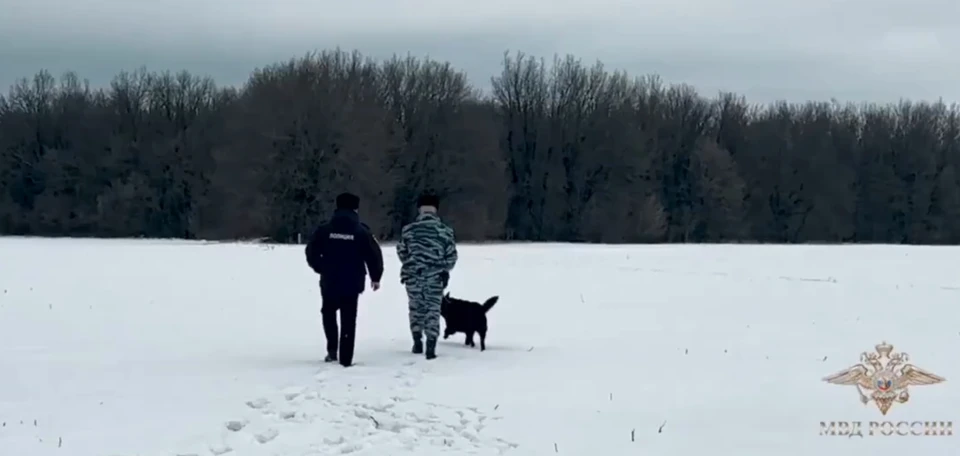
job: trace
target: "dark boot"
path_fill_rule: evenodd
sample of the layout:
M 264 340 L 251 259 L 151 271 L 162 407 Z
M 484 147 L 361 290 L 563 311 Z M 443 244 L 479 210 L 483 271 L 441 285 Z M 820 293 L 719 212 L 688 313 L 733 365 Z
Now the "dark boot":
M 337 361 L 337 356 L 334 352 L 334 354 L 329 354 L 325 357 L 324 361 L 328 363 L 331 362 Z
M 427 339 L 426 346 L 426 359 L 430 360 L 436 358 L 436 354 L 435 352 L 437 341 L 436 339 Z
M 412 353 L 417 354 L 422 354 L 424 350 L 422 338 L 422 333 L 413 333 L 414 344 L 412 349 Z
M 357 311 L 357 297 L 352 295 L 348 298 L 344 298 L 340 306 L 340 321 L 341 325 L 339 343 L 339 361 L 342 366 L 347 367 L 353 365 L 355 342 L 355 338 Z

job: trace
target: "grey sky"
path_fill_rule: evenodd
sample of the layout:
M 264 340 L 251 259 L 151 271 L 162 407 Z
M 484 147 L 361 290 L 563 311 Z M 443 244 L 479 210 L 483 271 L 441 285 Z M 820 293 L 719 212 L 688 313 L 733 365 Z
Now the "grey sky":
M 829 99 L 860 101 L 894 101 L 899 98 L 960 100 L 960 0 L 947 0 L 353 0 L 0 0 L 0 88 L 6 90 L 15 80 L 46 68 L 56 75 L 72 69 L 95 85 L 105 85 L 117 72 L 145 65 L 149 70 L 182 69 L 214 77 L 221 84 L 242 84 L 253 68 L 302 55 L 311 50 L 340 46 L 378 59 L 406 53 L 449 61 L 467 72 L 478 86 L 486 88 L 492 75 L 498 73 L 503 52 L 519 50 L 549 59 L 555 54 L 574 54 L 590 64 L 599 59 L 610 69 L 624 69 L 635 75 L 658 73 L 666 82 L 687 82 L 709 97 L 724 89 L 744 94 L 751 101 Z

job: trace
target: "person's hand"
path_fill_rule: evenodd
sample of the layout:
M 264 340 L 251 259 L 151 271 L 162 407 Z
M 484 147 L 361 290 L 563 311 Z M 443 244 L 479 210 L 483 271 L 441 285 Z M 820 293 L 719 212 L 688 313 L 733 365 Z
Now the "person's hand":
M 380 283 L 378 282 L 371 282 L 371 286 L 373 291 L 375 291 L 379 290 L 380 286 Z

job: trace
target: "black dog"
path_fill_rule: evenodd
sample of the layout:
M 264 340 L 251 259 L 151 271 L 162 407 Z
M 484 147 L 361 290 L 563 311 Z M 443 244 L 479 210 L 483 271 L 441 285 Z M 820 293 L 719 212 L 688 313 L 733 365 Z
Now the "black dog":
M 443 298 L 441 308 L 441 315 L 445 320 L 444 339 L 458 332 L 466 333 L 465 345 L 475 347 L 473 339 L 474 332 L 480 335 L 481 351 L 485 350 L 485 339 L 488 328 L 486 313 L 495 305 L 500 297 L 494 295 L 481 305 L 479 303 L 453 298 L 447 293 Z

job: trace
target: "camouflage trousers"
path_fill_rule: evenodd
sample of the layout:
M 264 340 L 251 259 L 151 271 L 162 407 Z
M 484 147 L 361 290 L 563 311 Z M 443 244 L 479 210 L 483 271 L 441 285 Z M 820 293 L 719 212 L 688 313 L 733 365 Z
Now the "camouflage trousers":
M 440 278 L 430 278 L 432 279 L 407 281 L 406 286 L 409 302 L 409 320 L 411 333 L 415 336 L 424 332 L 428 339 L 438 339 L 440 332 L 441 304 L 443 295 L 444 284 Z

